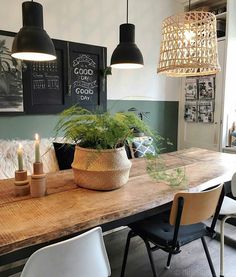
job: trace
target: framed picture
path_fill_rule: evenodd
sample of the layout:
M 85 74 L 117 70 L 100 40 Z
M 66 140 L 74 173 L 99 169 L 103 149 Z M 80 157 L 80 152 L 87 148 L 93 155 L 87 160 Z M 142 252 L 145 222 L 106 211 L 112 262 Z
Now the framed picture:
M 187 122 L 197 122 L 197 101 L 190 101 L 185 103 L 185 110 L 184 117 Z
M 193 100 L 197 100 L 198 98 L 198 79 L 193 77 L 188 77 L 187 79 L 186 77 L 185 86 L 185 97 L 186 101 Z
M 208 100 L 215 99 L 215 75 L 209 75 L 211 76 L 207 76 L 199 77 L 198 85 L 199 95 L 199 100 Z
M 11 55 L 11 50 L 13 41 L 16 34 L 12 32 L 0 31 L 0 113 L 12 113 L 16 114 L 24 112 L 23 84 L 22 81 L 22 70 L 23 64 L 18 60 L 14 59 Z
M 199 101 L 198 106 L 198 122 L 207 123 L 213 123 L 214 121 L 214 101 Z

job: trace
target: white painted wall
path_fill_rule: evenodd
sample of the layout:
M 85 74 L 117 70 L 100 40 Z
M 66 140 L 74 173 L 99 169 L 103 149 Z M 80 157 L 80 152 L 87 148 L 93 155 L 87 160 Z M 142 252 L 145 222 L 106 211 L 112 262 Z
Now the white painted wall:
M 108 76 L 108 99 L 135 99 L 173 101 L 178 101 L 178 97 L 180 84 L 180 79 L 176 78 L 167 78 L 156 73 L 161 37 L 161 23 L 164 18 L 177 12 L 183 9 L 182 5 L 174 0 L 129 0 L 129 22 L 135 24 L 136 28 L 136 42 L 144 57 L 144 61 L 145 65 L 143 69 L 135 70 L 113 70 L 112 76 Z M 110 61 L 110 57 L 118 42 L 119 25 L 126 22 L 126 0 L 37 0 L 44 6 L 44 26 L 49 35 L 54 38 L 104 46 L 108 48 L 108 65 Z M 21 5 L 23 1 L 15 0 L 1 0 L 0 19 L 0 29 L 10 31 L 17 32 L 22 25 L 21 18 Z
M 232 126 L 232 125 L 236 120 L 236 104 L 235 81 L 235 75 L 236 53 L 235 51 L 236 47 L 236 0 L 227 0 L 227 27 L 226 34 L 227 32 L 226 43 L 226 51 L 225 74 L 225 83 L 224 96 L 224 100 L 222 104 L 223 119 L 222 142 L 222 147 L 228 146 L 228 138 L 229 130 Z

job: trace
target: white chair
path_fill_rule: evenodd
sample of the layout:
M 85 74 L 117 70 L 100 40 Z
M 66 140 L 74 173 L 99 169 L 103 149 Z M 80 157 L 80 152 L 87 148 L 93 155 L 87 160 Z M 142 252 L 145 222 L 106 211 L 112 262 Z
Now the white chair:
M 101 227 L 97 227 L 76 237 L 48 246 L 41 248 L 30 256 L 22 272 L 21 277 L 96 277 L 107 277 L 111 275 L 111 271 L 103 239 Z
M 220 215 L 224 216 L 221 221 L 221 235 L 220 256 L 220 276 L 223 277 L 224 275 L 224 226 L 227 219 L 232 218 L 236 218 L 236 200 L 230 198 L 226 196 L 225 195 L 224 200 L 220 211 Z M 231 190 L 234 197 L 236 197 L 236 173 L 234 173 L 234 174 L 231 181 Z

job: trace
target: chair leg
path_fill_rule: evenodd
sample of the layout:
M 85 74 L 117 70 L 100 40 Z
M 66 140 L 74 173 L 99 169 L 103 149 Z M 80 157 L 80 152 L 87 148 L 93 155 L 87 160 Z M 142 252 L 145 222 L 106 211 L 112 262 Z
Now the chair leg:
M 226 220 L 227 220 L 232 217 L 235 218 L 235 216 L 233 215 L 228 215 L 230 216 L 225 216 L 221 221 L 220 232 L 221 230 L 220 239 L 220 277 L 224 277 L 224 227 Z
M 208 262 L 208 263 L 210 267 L 211 272 L 213 277 L 216 277 L 215 269 L 214 268 L 210 255 L 206 242 L 204 237 L 201 238 L 201 239 L 205 252 Z
M 157 276 L 154 263 L 152 252 L 150 245 L 148 241 L 144 240 L 148 254 L 152 270 L 153 274 L 154 277 L 158 277 Z
M 221 235 L 220 244 L 220 277 L 223 277 L 224 275 L 224 227 L 225 219 L 227 218 L 223 218 L 221 222 L 221 232 L 220 237 Z
M 128 254 L 130 242 L 131 238 L 134 237 L 134 233 L 131 229 L 131 231 L 129 231 L 127 238 L 125 249 L 125 251 L 123 259 L 121 274 L 121 275 L 119 276 L 124 277 L 125 270 L 127 261 Z
M 165 267 L 166 269 L 170 269 L 170 264 L 172 256 L 172 253 L 169 253 L 167 263 Z

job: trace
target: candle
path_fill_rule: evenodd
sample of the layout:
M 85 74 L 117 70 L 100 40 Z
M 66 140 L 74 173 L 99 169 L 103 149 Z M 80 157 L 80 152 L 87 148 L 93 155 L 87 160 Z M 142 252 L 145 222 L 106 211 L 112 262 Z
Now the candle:
M 19 144 L 19 148 L 17 150 L 18 164 L 18 170 L 21 171 L 23 170 L 23 151 L 22 144 Z
M 40 144 L 39 135 L 37 134 L 35 134 L 35 161 L 36 163 L 40 162 Z

